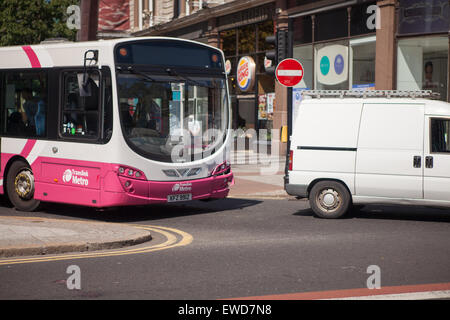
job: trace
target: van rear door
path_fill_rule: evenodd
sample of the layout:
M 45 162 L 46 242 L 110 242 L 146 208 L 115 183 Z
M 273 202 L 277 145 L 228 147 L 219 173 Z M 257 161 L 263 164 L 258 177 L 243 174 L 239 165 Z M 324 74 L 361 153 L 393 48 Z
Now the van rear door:
M 363 110 L 361 119 L 357 152 L 355 183 L 356 196 L 410 199 L 423 199 L 423 145 L 424 123 L 424 104 L 418 103 L 397 103 L 393 102 L 367 103 L 363 104 Z

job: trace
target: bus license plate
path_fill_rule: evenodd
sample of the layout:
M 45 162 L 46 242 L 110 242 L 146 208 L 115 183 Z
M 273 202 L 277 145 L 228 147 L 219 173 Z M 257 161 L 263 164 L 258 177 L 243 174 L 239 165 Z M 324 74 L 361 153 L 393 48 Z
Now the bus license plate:
M 192 200 L 192 194 L 177 194 L 173 195 L 168 195 L 167 200 L 167 202 L 171 202 L 186 201 Z

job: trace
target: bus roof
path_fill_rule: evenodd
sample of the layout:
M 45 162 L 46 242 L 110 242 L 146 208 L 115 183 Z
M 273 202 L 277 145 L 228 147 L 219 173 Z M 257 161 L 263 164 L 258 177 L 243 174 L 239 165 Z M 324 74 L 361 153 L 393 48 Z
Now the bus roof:
M 218 50 L 217 48 L 201 43 L 184 39 L 165 37 L 136 37 L 132 38 L 124 38 L 107 40 L 103 40 L 80 42 L 71 42 L 69 41 L 31 45 L 22 45 L 6 47 L 0 47 L 0 69 L 45 68 L 71 66 L 84 66 L 84 53 L 88 50 L 99 50 L 99 58 L 98 65 L 112 65 L 114 61 L 113 50 L 115 44 L 135 41 L 156 40 L 173 40 L 193 43 L 203 45 Z

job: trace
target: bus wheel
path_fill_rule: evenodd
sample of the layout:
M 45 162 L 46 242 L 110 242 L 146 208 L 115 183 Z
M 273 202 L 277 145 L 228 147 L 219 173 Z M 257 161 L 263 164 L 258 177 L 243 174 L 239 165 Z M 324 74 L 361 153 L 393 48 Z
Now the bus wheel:
M 21 211 L 33 211 L 40 205 L 40 201 L 34 199 L 35 183 L 33 174 L 28 164 L 24 161 L 18 160 L 13 163 L 9 169 L 7 176 L 6 186 L 8 197 L 11 202 L 15 208 Z
M 313 186 L 310 193 L 309 200 L 311 208 L 318 217 L 323 218 L 329 218 L 329 219 L 342 217 L 349 209 L 351 202 L 351 197 L 345 186 L 338 182 L 334 181 L 320 181 Z

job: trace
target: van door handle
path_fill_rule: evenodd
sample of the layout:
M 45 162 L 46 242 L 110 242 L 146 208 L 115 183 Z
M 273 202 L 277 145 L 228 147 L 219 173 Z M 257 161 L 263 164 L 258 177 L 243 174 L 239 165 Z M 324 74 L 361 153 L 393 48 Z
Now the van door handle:
M 425 164 L 426 168 L 433 168 L 433 157 L 431 156 L 427 156 L 425 159 Z
M 421 156 L 414 156 L 413 161 L 413 167 L 416 168 L 421 168 Z

